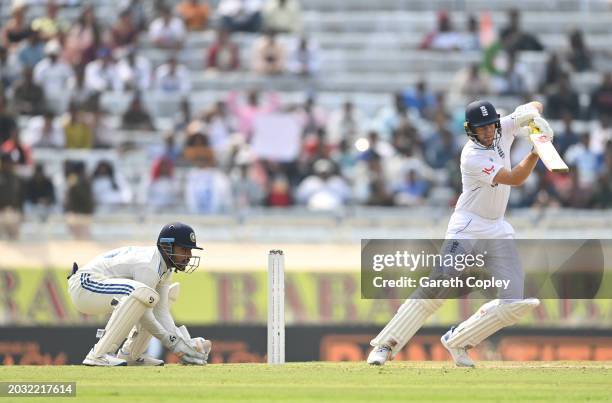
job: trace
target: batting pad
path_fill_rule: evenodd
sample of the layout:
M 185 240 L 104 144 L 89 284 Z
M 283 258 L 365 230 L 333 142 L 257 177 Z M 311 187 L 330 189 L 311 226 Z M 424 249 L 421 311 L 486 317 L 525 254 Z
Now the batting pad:
M 152 336 L 141 324 L 137 324 L 132 330 L 129 335 L 127 340 L 122 348 L 123 352 L 128 354 L 129 358 L 132 360 L 136 360 L 142 356 L 147 349 Z
M 395 356 L 405 345 L 410 339 L 422 326 L 430 315 L 434 313 L 442 304 L 445 301 L 441 299 L 407 299 L 398 310 L 394 317 L 370 343 L 373 346 L 386 346 L 392 349 L 392 356 Z
M 523 300 L 507 301 L 496 299 L 485 304 L 474 314 L 456 327 L 446 342 L 448 346 L 454 348 L 469 348 L 474 347 L 488 337 L 504 327 L 512 325 L 516 323 L 524 316 L 540 304 L 540 300 L 533 298 Z
M 122 299 L 116 307 L 111 316 L 104 330 L 102 337 L 94 347 L 93 351 L 96 356 L 99 356 L 110 353 L 115 353 L 128 335 L 130 331 L 140 320 L 146 310 L 152 308 L 157 304 L 159 297 L 156 291 L 148 287 L 144 286 L 135 289 L 130 295 Z

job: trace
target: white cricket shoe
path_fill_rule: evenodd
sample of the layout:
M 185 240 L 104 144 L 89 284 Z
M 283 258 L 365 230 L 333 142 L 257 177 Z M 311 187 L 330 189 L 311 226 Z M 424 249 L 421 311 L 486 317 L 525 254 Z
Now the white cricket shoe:
M 130 359 L 129 354 L 125 353 L 121 348 L 116 358 L 122 359 L 126 361 L 128 366 L 163 366 L 165 361 L 158 359 L 154 358 L 148 355 L 144 354 L 142 356 L 135 360 Z
M 121 359 L 113 356 L 109 354 L 105 354 L 101 356 L 95 356 L 92 348 L 82 363 L 87 366 L 126 366 L 127 364 L 126 360 Z
M 453 348 L 448 346 L 447 341 L 451 335 L 454 329 L 454 326 L 442 336 L 440 340 L 443 346 L 448 350 L 452 357 L 457 367 L 475 367 L 475 363 L 471 359 L 468 354 L 466 348 Z
M 391 354 L 391 348 L 383 345 L 384 346 L 375 346 L 368 356 L 367 363 L 371 365 L 384 365 L 386 361 L 390 358 Z

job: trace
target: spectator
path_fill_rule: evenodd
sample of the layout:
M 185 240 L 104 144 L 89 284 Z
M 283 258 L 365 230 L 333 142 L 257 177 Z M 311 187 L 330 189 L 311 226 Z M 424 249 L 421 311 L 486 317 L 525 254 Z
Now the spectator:
M 251 176 L 251 167 L 253 163 L 253 157 L 247 150 L 240 150 L 236 157 L 236 165 L 230 173 L 230 177 L 232 185 L 232 192 L 236 210 L 246 209 L 247 207 L 260 206 L 263 202 L 265 196 L 263 187 Z
M 334 112 L 330 117 L 327 127 L 329 142 L 334 145 L 338 145 L 342 141 L 347 141 L 351 146 L 360 135 L 365 126 L 365 120 L 363 115 L 360 110 L 356 109 L 352 101 L 345 101 L 343 104 L 341 109 Z
M 154 131 L 155 129 L 152 119 L 147 110 L 143 107 L 139 93 L 136 93 L 133 98 L 127 110 L 124 114 L 122 120 L 122 129 L 127 130 L 139 130 Z
M 13 55 L 9 55 L 7 49 L 0 46 L 0 89 L 4 89 L 5 91 L 11 88 L 14 82 L 17 81 L 20 75 L 21 69 L 17 60 Z
M 140 31 L 138 32 L 145 30 L 148 22 L 148 19 L 146 10 L 146 6 L 144 5 L 142 0 L 123 0 L 120 6 L 120 9 L 128 11 L 130 15 L 133 25 Z
M 227 103 L 230 111 L 236 117 L 239 131 L 247 140 L 251 138 L 252 134 L 253 124 L 256 118 L 262 114 L 272 113 L 278 110 L 280 106 L 280 103 L 277 95 L 273 93 L 269 93 L 265 104 L 260 105 L 259 98 L 259 92 L 256 90 L 250 90 L 247 95 L 247 104 L 243 105 L 238 102 L 238 92 L 230 92 Z
M 612 128 L 610 124 L 611 115 L 605 114 L 601 114 L 598 121 L 594 126 L 591 132 L 591 136 L 589 146 L 590 151 L 594 153 L 601 159 L 603 159 L 603 156 L 610 141 L 612 141 Z
M 564 75 L 559 82 L 557 89 L 549 94 L 546 101 L 546 117 L 552 119 L 561 119 L 564 113 L 569 113 L 575 117 L 581 117 L 581 109 L 578 95 L 573 89 L 572 90 L 568 75 Z
M 111 30 L 113 49 L 133 46 L 137 42 L 139 30 L 132 20 L 129 9 L 125 9 L 120 12 L 119 16 L 116 22 L 112 25 Z
M 371 149 L 361 154 L 360 158 L 354 185 L 356 198 L 363 204 L 373 206 L 391 206 L 393 202 L 386 179 L 385 170 L 382 161 L 381 156 Z
M 121 82 L 121 85 L 124 89 L 134 91 L 134 90 L 141 91 L 148 90 L 151 84 L 151 79 L 152 73 L 150 60 L 140 55 L 138 55 L 135 49 L 129 49 L 124 57 L 120 59 L 116 66 L 117 76 Z
M 421 49 L 448 50 L 460 50 L 463 46 L 464 39 L 461 34 L 453 29 L 451 19 L 446 11 L 439 11 L 437 18 L 437 29 L 434 31 L 426 35 L 420 46 Z
M 439 118 L 436 123 L 436 132 L 430 136 L 427 142 L 426 141 L 425 152 L 426 161 L 433 169 L 442 169 L 452 160 L 457 151 L 453 135 L 446 125 L 446 120 L 443 118 Z
M 279 164 L 274 164 L 267 161 L 268 175 L 268 181 L 266 201 L 266 205 L 270 207 L 288 207 L 293 203 L 290 184 L 289 180 L 285 172 L 281 168 Z
M 33 81 L 33 73 L 31 68 L 24 68 L 22 76 L 22 80 L 18 82 L 14 90 L 13 99 L 14 108 L 16 112 L 25 115 L 39 115 L 45 110 L 45 93 L 42 87 Z
M 167 49 L 177 49 L 181 48 L 186 37 L 186 32 L 184 23 L 180 18 L 173 16 L 171 10 L 165 6 L 160 8 L 160 15 L 151 24 L 149 30 L 149 40 L 157 47 Z
M 481 71 L 479 63 L 473 63 L 468 67 L 460 70 L 453 79 L 449 93 L 454 98 L 458 98 L 464 96 L 475 99 L 490 93 L 490 83 L 489 76 Z
M 253 55 L 252 66 L 254 71 L 260 74 L 269 75 L 282 74 L 285 70 L 285 47 L 276 40 L 276 35 L 273 31 L 268 31 L 261 37 L 256 40 L 253 45 Z
M 24 195 L 24 186 L 21 180 L 14 171 L 14 162 L 10 155 L 3 153 L 0 157 L 0 236 L 5 236 L 10 240 L 14 240 L 18 238 L 20 225 L 22 218 L 21 214 L 23 207 Z
M 27 40 L 24 44 L 18 51 L 18 59 L 23 68 L 34 68 L 40 61 L 44 59 L 45 55 L 45 42 L 42 41 L 37 31 L 29 31 L 27 38 Z
M 26 19 L 27 6 L 24 1 L 17 1 L 13 0 L 13 3 L 11 7 L 11 15 L 10 17 L 0 32 L 0 45 L 9 49 L 13 49 L 24 39 L 28 37 L 30 33 L 30 29 Z
M 495 78 L 494 82 L 498 93 L 502 95 L 511 95 L 520 96 L 526 93 L 528 89 L 527 76 L 529 73 L 524 67 L 524 65 L 516 62 L 516 53 L 508 53 L 506 70 L 502 74 Z
M 132 198 L 132 193 L 128 185 L 121 175 L 116 173 L 112 164 L 108 161 L 102 160 L 97 165 L 92 175 L 91 182 L 93 198 L 96 205 L 109 207 L 113 206 L 124 205 L 130 202 Z
M 262 17 L 261 13 L 262 5 L 261 0 L 221 0 L 218 5 L 217 13 L 221 18 L 221 23 L 223 28 L 233 32 L 237 31 L 246 32 L 260 32 L 262 24 Z
M 85 166 L 83 162 L 65 161 L 64 169 L 66 180 L 66 190 L 64 208 L 66 215 L 66 222 L 73 235 L 78 239 L 90 238 L 89 229 L 91 221 L 91 216 L 94 212 L 95 206 L 92 192 L 91 183 L 87 177 L 85 170 Z
M 479 22 L 476 16 L 470 14 L 467 19 L 467 32 L 461 34 L 460 49 L 466 51 L 477 51 L 481 49 L 480 41 Z
M 608 72 L 604 74 L 603 73 L 602 82 L 591 94 L 590 99 L 589 114 L 591 118 L 597 117 L 603 114 L 612 114 L 612 72 Z
M 390 140 L 394 132 L 399 127 L 402 120 L 407 119 L 414 122 L 413 127 L 420 120 L 418 111 L 409 111 L 406 106 L 402 92 L 397 92 L 392 95 L 392 104 L 384 107 L 379 110 L 373 122 L 373 128 L 380 133 L 383 138 Z
M 7 108 L 7 104 L 4 96 L 0 91 L 0 146 L 11 137 L 11 133 L 17 129 L 17 121 L 15 117 Z
M 191 88 L 191 83 L 188 70 L 184 65 L 178 64 L 176 57 L 171 56 L 166 63 L 158 67 L 155 72 L 155 89 L 165 95 L 172 95 L 182 97 L 184 97 L 188 95 Z
M 515 9 L 508 10 L 509 25 L 501 30 L 500 37 L 503 46 L 505 50 L 512 53 L 516 51 L 543 51 L 544 48 L 535 36 L 522 30 L 519 10 Z
M 71 67 L 59 59 L 60 47 L 60 43 L 54 40 L 47 43 L 45 47 L 46 58 L 41 61 L 35 66 L 33 74 L 35 82 L 43 87 L 47 106 L 59 112 L 59 108 L 65 104 L 66 89 L 69 85 L 70 81 L 74 79 L 74 73 Z
M 33 148 L 63 148 L 65 140 L 64 133 L 60 122 L 58 118 L 56 118 L 53 112 L 48 110 L 41 116 L 35 116 L 29 119 L 26 131 L 28 139 L 27 143 Z
M 196 166 L 190 169 L 187 175 L 184 195 L 188 210 L 192 213 L 203 214 L 218 214 L 228 210 L 233 204 L 231 190 L 231 184 L 226 174 L 217 167 L 212 150 L 203 154 L 195 161 Z
M 430 117 L 430 113 L 435 106 L 435 96 L 428 88 L 427 83 L 423 80 L 419 80 L 416 84 L 415 88 L 404 91 L 403 96 L 403 100 L 406 107 L 414 109 L 418 112 L 421 117 L 429 119 Z
M 199 130 L 188 135 L 184 145 L 183 158 L 195 165 L 199 161 L 210 158 L 208 157 L 214 158 L 214 152 L 210 146 L 210 142 L 208 137 Z
M 224 29 L 219 29 L 216 33 L 216 39 L 210 46 L 207 51 L 206 62 L 206 67 L 211 70 L 226 71 L 233 71 L 239 69 L 240 65 L 239 58 L 239 50 L 237 45 L 232 41 L 230 36 L 231 32 Z
M 32 166 L 32 155 L 30 147 L 22 143 L 18 126 L 11 133 L 11 135 L 8 140 L 5 141 L 0 148 L 0 152 L 4 153 L 9 155 L 15 165 L 22 166 Z
M 93 6 L 89 5 L 84 7 L 76 23 L 72 25 L 67 34 L 64 43 L 63 58 L 73 66 L 84 66 L 95 59 L 98 47 L 101 41 L 102 33 L 99 25 L 96 19 Z
M 573 127 L 573 116 L 569 113 L 565 113 L 563 116 L 563 130 L 556 134 L 554 140 L 556 149 L 560 155 L 564 156 L 567 150 L 572 146 L 580 142 L 580 139 Z
M 601 172 L 602 172 L 598 179 L 593 200 L 594 202 L 594 206 L 600 208 L 608 208 L 612 207 L 612 143 L 608 143 Z
M 404 206 L 415 206 L 424 204 L 426 200 L 429 188 L 428 182 L 419 176 L 418 172 L 414 169 L 409 169 L 405 174 L 404 180 L 396 186 L 394 190 L 394 204 Z
M 43 40 L 48 40 L 58 38 L 67 30 L 68 24 L 66 21 L 59 20 L 58 17 L 59 5 L 53 0 L 47 0 L 46 15 L 37 18 L 32 21 L 31 26 L 33 30 L 39 31 Z
M 110 50 L 102 48 L 97 53 L 97 59 L 87 64 L 85 68 L 85 87 L 95 92 L 118 91 L 122 90 L 122 83 L 118 74 L 115 61 Z
M 554 87 L 562 78 L 565 75 L 560 58 L 556 52 L 552 52 L 547 60 L 542 84 L 540 86 L 541 92 L 548 92 L 554 89 Z
M 205 2 L 203 3 L 198 0 L 182 0 L 176 7 L 177 14 L 182 18 L 186 26 L 189 31 L 200 31 L 206 29 L 208 22 L 210 11 L 208 4 Z
M 83 113 L 80 109 L 79 105 L 72 103 L 69 107 L 69 111 L 68 116 L 63 126 L 65 138 L 65 147 L 69 149 L 89 149 L 93 147 L 94 139 L 94 134 L 93 130 L 85 121 L 83 117 Z
M 590 150 L 589 147 L 591 140 L 591 135 L 587 132 L 582 135 L 579 143 L 569 147 L 565 155 L 565 159 L 566 163 L 577 171 L 577 185 L 580 190 L 586 192 L 591 192 L 599 174 L 599 160 L 597 154 Z
M 174 165 L 171 159 L 161 157 L 154 161 L 151 171 L 150 179 L 146 185 L 146 207 L 155 212 L 161 212 L 167 208 L 176 208 L 179 204 L 179 199 L 180 187 L 178 182 L 174 175 Z
M 176 144 L 175 136 L 173 132 L 169 132 L 164 135 L 163 142 L 163 148 L 158 158 L 162 158 L 170 160 L 175 165 L 181 158 L 183 151 L 180 146 Z
M 350 199 L 351 195 L 351 191 L 345 180 L 341 177 L 334 174 L 334 167 L 332 162 L 326 159 L 320 159 L 313 164 L 314 174 L 305 178 L 300 184 L 296 191 L 296 195 L 298 202 L 305 205 L 312 210 L 323 210 L 327 211 L 336 210 L 345 205 Z
M 236 123 L 234 118 L 228 111 L 226 103 L 222 101 L 217 101 L 212 109 L 206 115 L 205 120 L 209 134 L 211 145 L 216 151 L 224 151 L 228 145 L 231 135 L 236 131 Z
M 49 177 L 45 174 L 43 164 L 36 164 L 33 176 L 25 183 L 25 200 L 31 207 L 43 209 L 47 211 L 56 201 L 54 185 Z
M 82 109 L 87 111 L 91 111 L 95 109 L 96 98 L 98 94 L 95 90 L 86 86 L 85 79 L 85 66 L 77 66 L 75 70 L 75 79 L 70 84 L 70 94 L 71 92 L 70 102 L 81 105 Z
M 570 49 L 567 58 L 567 59 L 574 72 L 584 72 L 592 69 L 592 55 L 586 44 L 585 44 L 583 32 L 578 29 L 574 29 L 569 34 Z
M 317 161 L 322 159 L 326 160 L 330 158 L 331 148 L 327 142 L 325 129 L 321 127 L 313 132 L 309 132 L 303 136 L 302 151 L 299 156 L 300 169 L 304 174 L 308 174 L 312 172 L 313 164 Z
M 305 36 L 302 36 L 291 51 L 289 55 L 288 65 L 288 69 L 291 73 L 304 76 L 308 76 L 316 74 L 320 70 L 319 50 L 317 45 L 313 41 L 309 41 Z
M 264 29 L 282 33 L 288 33 L 301 32 L 302 28 L 301 15 L 301 9 L 298 0 L 266 0 L 263 9 L 263 13 Z
M 321 129 L 325 128 L 327 119 L 327 117 L 323 109 L 316 105 L 316 99 L 314 94 L 308 94 L 304 103 L 298 114 L 303 136 L 316 133 Z

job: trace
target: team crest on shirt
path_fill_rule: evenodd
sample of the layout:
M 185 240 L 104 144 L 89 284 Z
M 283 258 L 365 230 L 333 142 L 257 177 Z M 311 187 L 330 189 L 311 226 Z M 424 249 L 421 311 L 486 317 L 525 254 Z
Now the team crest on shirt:
M 192 232 L 190 234 L 190 239 L 194 244 L 196 241 L 196 239 L 195 234 L 196 233 Z

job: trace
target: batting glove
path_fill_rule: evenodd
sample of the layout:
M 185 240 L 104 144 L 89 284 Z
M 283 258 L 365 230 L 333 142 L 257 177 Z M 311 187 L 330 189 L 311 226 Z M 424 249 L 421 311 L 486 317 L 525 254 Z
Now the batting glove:
M 537 117 L 533 119 L 533 124 L 541 136 L 543 136 L 549 141 L 553 141 L 554 135 L 554 133 L 548 122 L 544 119 L 540 117 Z
M 521 127 L 528 125 L 531 121 L 540 116 L 539 111 L 534 107 L 529 104 L 525 104 L 520 106 L 516 108 L 512 115 L 513 119 L 516 121 L 518 126 Z

